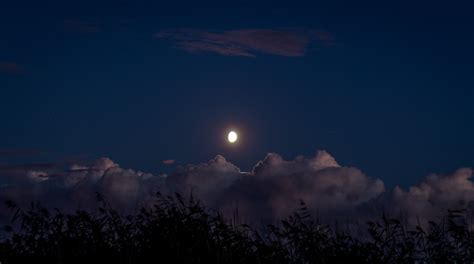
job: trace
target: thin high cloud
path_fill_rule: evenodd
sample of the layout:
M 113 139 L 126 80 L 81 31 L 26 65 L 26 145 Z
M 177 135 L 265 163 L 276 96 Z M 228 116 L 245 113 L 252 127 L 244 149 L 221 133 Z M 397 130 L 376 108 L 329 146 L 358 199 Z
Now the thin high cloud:
M 175 161 L 174 159 L 165 159 L 167 160 L 163 160 L 162 163 L 165 165 L 172 165 L 176 162 Z
M 8 61 L 0 61 L 0 73 L 6 74 L 15 75 L 23 73 L 23 67 L 17 63 L 16 62 Z
M 268 29 L 253 28 L 249 29 L 240 29 L 224 31 L 210 31 L 191 29 L 165 30 L 155 34 L 156 38 L 173 40 L 178 48 L 191 53 L 213 53 L 226 56 L 235 56 L 254 57 L 261 53 L 289 57 L 300 57 L 306 54 L 309 46 L 314 43 L 326 46 L 332 45 L 333 37 L 329 33 L 317 30 L 282 30 Z
M 237 208 L 242 221 L 272 222 L 286 217 L 299 207 L 301 200 L 305 202 L 310 212 L 317 212 L 320 219 L 330 221 L 335 219 L 344 220 L 350 219 L 364 221 L 371 218 L 378 217 L 383 213 L 397 217 L 402 213 L 406 214 L 408 223 L 414 225 L 420 222 L 425 224 L 428 220 L 437 219 L 449 209 L 466 209 L 474 211 L 474 185 L 471 180 L 473 173 L 472 168 L 461 168 L 448 175 L 430 175 L 416 185 L 404 190 L 399 187 L 387 191 L 382 180 L 365 175 L 360 169 L 341 165 L 327 151 L 318 151 L 315 156 L 307 158 L 300 156 L 292 160 L 285 160 L 279 154 L 271 153 L 257 163 L 251 172 L 243 172 L 237 167 L 219 155 L 205 163 L 179 166 L 174 173 L 158 175 L 122 168 L 111 159 L 102 158 L 92 162 L 68 165 L 46 164 L 30 164 L 18 166 L 1 166 L 0 171 L 0 200 L 12 199 L 20 205 L 27 206 L 32 201 L 39 200 L 47 206 L 68 210 L 96 208 L 95 192 L 103 194 L 112 205 L 120 210 L 132 212 L 140 206 L 149 206 L 153 200 L 154 194 L 158 191 L 164 194 L 179 192 L 186 196 L 191 194 L 203 201 L 207 206 L 220 210 L 228 217 L 232 217 Z M 8 217 L 8 212 L 0 206 L 0 222 Z
M 27 149 L 7 148 L 0 148 L 0 157 L 21 157 L 34 156 L 38 156 L 43 153 L 42 152 L 38 150 L 34 149 Z
M 64 28 L 66 31 L 84 33 L 84 34 L 91 33 L 96 33 L 100 31 L 100 27 L 98 22 L 93 21 L 81 20 L 71 19 L 67 19 L 63 21 Z

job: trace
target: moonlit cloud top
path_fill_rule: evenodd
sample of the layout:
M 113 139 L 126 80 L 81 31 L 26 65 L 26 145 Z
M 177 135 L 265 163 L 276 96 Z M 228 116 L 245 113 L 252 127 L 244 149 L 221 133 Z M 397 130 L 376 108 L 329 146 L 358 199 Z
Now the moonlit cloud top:
M 430 175 L 418 184 L 405 190 L 399 187 L 387 191 L 382 180 L 365 175 L 360 169 L 341 165 L 327 151 L 319 151 L 312 157 L 307 158 L 299 156 L 292 160 L 286 160 L 276 153 L 270 153 L 255 165 L 251 172 L 244 172 L 220 155 L 204 163 L 178 166 L 175 172 L 156 176 L 148 173 L 122 168 L 109 158 L 102 158 L 88 164 L 73 164 L 66 168 L 60 166 L 46 165 L 5 166 L 0 168 L 0 174 L 4 182 L 0 186 L 0 198 L 14 200 L 26 206 L 31 200 L 40 200 L 48 206 L 53 206 L 67 210 L 79 208 L 91 209 L 96 206 L 95 196 L 96 192 L 103 194 L 110 203 L 124 212 L 131 212 L 141 206 L 147 206 L 157 191 L 167 194 L 178 192 L 186 196 L 192 195 L 202 200 L 207 206 L 221 210 L 227 216 L 231 217 L 238 207 L 239 215 L 246 221 L 274 221 L 285 217 L 300 206 L 300 201 L 304 201 L 310 210 L 323 219 L 337 219 L 350 216 L 356 220 L 379 216 L 383 212 L 397 216 L 401 212 L 406 213 L 410 224 L 435 218 L 445 213 L 447 209 L 474 209 L 474 185 L 471 180 L 473 172 L 471 168 L 462 168 L 449 175 Z M 3 208 L 0 212 L 0 217 L 7 217 L 7 213 Z

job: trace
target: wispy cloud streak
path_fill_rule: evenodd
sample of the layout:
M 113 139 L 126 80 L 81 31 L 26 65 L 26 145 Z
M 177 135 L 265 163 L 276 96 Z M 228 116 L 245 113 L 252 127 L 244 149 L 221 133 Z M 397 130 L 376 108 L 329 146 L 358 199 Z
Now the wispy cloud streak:
M 21 74 L 23 71 L 23 67 L 21 67 L 18 63 L 9 61 L 0 61 L 0 73 L 15 75 L 16 74 Z
M 310 44 L 317 42 L 324 46 L 331 46 L 333 39 L 332 35 L 326 32 L 315 30 L 297 30 L 293 29 L 289 30 L 261 29 L 257 28 L 255 29 L 242 29 L 223 31 L 210 31 L 191 29 L 165 30 L 154 34 L 157 38 L 174 40 L 178 48 L 191 53 L 208 52 L 228 56 L 235 56 L 254 57 L 259 53 L 263 53 L 280 56 L 291 57 L 300 57 L 305 55 Z
M 100 31 L 100 28 L 98 23 L 93 21 L 77 20 L 71 19 L 67 19 L 63 21 L 65 30 L 73 32 L 86 33 L 96 33 Z

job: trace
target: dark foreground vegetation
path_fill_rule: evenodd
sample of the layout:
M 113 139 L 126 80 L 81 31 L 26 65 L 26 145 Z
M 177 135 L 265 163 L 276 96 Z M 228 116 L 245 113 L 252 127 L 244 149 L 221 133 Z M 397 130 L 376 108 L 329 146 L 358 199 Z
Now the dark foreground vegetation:
M 349 231 L 320 224 L 309 216 L 304 206 L 290 217 L 279 224 L 256 229 L 246 225 L 240 225 L 225 220 L 219 213 L 208 210 L 194 199 L 184 200 L 181 196 L 169 197 L 157 195 L 157 203 L 153 208 L 141 210 L 138 214 L 123 216 L 113 209 L 99 196 L 101 205 L 97 212 L 77 211 L 73 214 L 64 214 L 57 210 L 50 211 L 34 203 L 29 210 L 20 210 L 11 200 L 5 204 L 12 210 L 13 224 L 3 227 L 0 245 L 0 260 L 2 264 L 15 263 L 213 263 L 415 263 L 471 263 L 474 259 L 474 237 L 463 211 L 449 211 L 445 219 L 437 223 L 431 222 L 427 228 L 417 227 L 410 231 L 396 219 L 388 219 L 382 216 L 379 220 L 362 225 L 367 236 L 352 236 Z

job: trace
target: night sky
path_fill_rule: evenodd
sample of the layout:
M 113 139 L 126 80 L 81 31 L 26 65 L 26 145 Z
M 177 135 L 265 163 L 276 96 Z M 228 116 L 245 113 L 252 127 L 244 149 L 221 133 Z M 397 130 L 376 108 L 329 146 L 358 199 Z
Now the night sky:
M 248 171 L 269 152 L 276 152 L 286 159 L 292 159 L 298 155 L 313 156 L 317 150 L 325 150 L 346 166 L 355 166 L 369 176 L 382 179 L 387 187 L 412 185 L 430 173 L 449 173 L 460 167 L 474 166 L 474 26 L 473 5 L 466 1 L 403 1 L 351 2 L 334 1 L 288 2 L 222 1 L 215 3 L 198 1 L 166 3 L 160 1 L 2 1 L 0 5 L 0 165 L 59 162 L 108 157 L 123 166 L 156 174 L 172 172 L 179 165 L 204 162 L 220 154 L 244 171 Z M 239 143 L 231 146 L 225 139 L 230 128 L 239 132 Z M 161 161 L 171 159 L 176 161 L 171 165 Z

